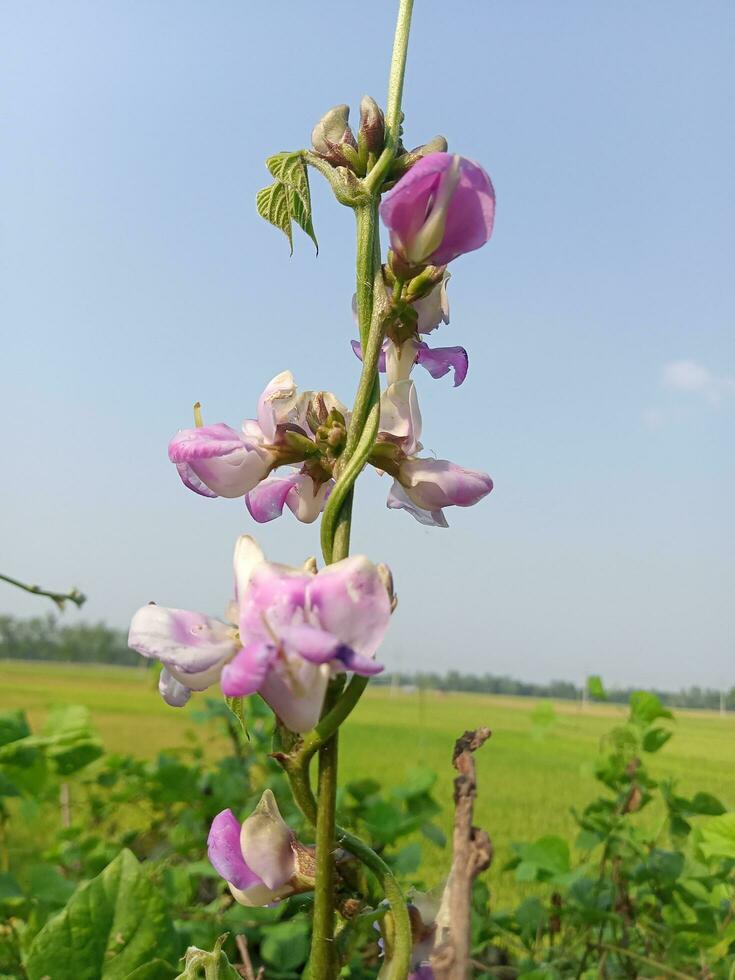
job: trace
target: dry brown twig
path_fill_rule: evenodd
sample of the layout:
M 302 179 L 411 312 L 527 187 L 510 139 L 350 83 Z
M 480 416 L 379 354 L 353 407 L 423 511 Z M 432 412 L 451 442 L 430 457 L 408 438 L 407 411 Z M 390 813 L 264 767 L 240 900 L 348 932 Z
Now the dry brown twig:
M 246 936 L 242 935 L 237 935 L 235 939 L 239 954 L 243 964 L 237 968 L 244 978 L 244 980 L 264 980 L 265 972 L 262 966 L 256 975 L 249 953 Z
M 492 846 L 488 833 L 472 825 L 474 806 L 477 791 L 474 752 L 486 742 L 491 734 L 489 729 L 481 728 L 474 731 L 467 731 L 455 744 L 452 762 L 459 774 L 454 781 L 454 803 L 453 854 L 451 870 L 445 887 L 436 921 L 436 936 L 431 963 L 437 980 L 468 980 L 470 967 L 470 938 L 472 882 L 477 875 L 489 867 L 492 859 Z

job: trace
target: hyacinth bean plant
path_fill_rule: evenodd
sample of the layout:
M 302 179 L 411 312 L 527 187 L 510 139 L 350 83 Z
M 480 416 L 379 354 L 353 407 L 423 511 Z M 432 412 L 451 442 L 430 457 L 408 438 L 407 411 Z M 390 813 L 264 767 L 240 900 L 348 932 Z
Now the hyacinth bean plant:
M 493 226 L 495 199 L 491 181 L 480 165 L 448 151 L 442 136 L 408 152 L 403 146 L 401 100 L 413 0 L 400 0 L 385 114 L 369 96 L 362 99 L 357 137 L 349 126 L 347 105 L 336 106 L 323 116 L 312 131 L 312 149 L 277 154 L 266 161 L 275 182 L 256 196 L 259 213 L 291 238 L 293 221 L 314 240 L 307 168 L 312 167 L 328 180 L 337 201 L 354 211 L 357 231 L 355 314 L 359 338 L 344 337 L 346 356 L 352 348 L 363 364 L 351 410 L 329 391 L 298 391 L 291 371 L 286 369 L 266 384 L 251 418 L 238 430 L 225 423 L 205 424 L 197 403 L 194 427 L 178 431 L 169 444 L 169 456 L 185 486 L 203 497 L 242 497 L 252 519 L 260 524 L 275 519 L 287 508 L 300 522 L 313 522 L 321 515 L 322 568 L 313 558 L 297 569 L 269 561 L 251 536 L 242 536 L 234 546 L 234 596 L 222 622 L 196 612 L 146 605 L 133 616 L 129 644 L 144 656 L 161 661 L 160 692 L 170 706 L 183 706 L 193 693 L 218 684 L 233 711 L 242 713 L 242 698 L 258 693 L 277 717 L 275 756 L 285 770 L 296 802 L 315 831 L 313 847 L 300 842 L 283 820 L 270 790 L 241 825 L 231 808 L 216 816 L 209 837 L 209 858 L 241 905 L 265 905 L 299 892 L 314 892 L 312 950 L 308 973 L 315 980 L 337 977 L 335 887 L 339 877 L 334 858 L 345 852 L 362 862 L 379 880 L 386 900 L 380 927 L 384 954 L 382 978 L 431 977 L 427 951 L 416 938 L 415 917 L 386 863 L 362 841 L 335 825 L 338 731 L 380 666 L 375 657 L 395 607 L 391 571 L 349 551 L 355 483 L 368 463 L 393 479 L 386 506 L 406 511 L 421 523 L 446 528 L 445 508 L 474 505 L 493 488 L 489 476 L 422 453 L 421 420 L 413 369 L 418 364 L 436 379 L 451 373 L 455 386 L 465 382 L 469 358 L 461 346 L 433 346 L 425 339 L 448 320 L 447 289 L 449 263 L 488 242 Z M 390 233 L 386 259 L 381 254 L 380 219 Z M 318 755 L 317 785 L 312 789 L 309 762 Z

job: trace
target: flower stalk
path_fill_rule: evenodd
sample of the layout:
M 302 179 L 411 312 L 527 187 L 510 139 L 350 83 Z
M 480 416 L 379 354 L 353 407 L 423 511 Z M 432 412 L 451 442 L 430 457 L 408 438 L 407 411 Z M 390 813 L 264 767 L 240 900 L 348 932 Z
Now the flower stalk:
M 356 293 L 359 334 L 364 354 L 362 370 L 337 481 L 322 516 L 321 537 L 324 560 L 329 564 L 348 555 L 354 484 L 370 455 L 378 433 L 380 410 L 380 389 L 378 364 L 384 333 L 385 292 L 382 283 L 378 215 L 381 185 L 396 155 L 399 139 L 402 96 L 413 0 L 400 0 L 388 87 L 385 148 L 363 182 L 369 201 L 356 207 Z M 334 890 L 335 804 L 338 752 L 338 726 L 357 703 L 367 683 L 356 677 L 343 695 L 323 718 L 321 732 L 317 726 L 305 752 L 306 760 L 300 776 L 308 782 L 308 760 L 315 750 L 319 750 L 319 787 L 316 818 L 317 837 L 315 902 L 311 962 L 312 980 L 334 980 L 338 971 L 334 945 Z M 396 980 L 409 976 L 412 939 L 406 902 L 396 881 L 383 861 L 356 838 L 340 830 L 339 840 L 378 875 L 392 909 L 395 922 L 394 967 Z

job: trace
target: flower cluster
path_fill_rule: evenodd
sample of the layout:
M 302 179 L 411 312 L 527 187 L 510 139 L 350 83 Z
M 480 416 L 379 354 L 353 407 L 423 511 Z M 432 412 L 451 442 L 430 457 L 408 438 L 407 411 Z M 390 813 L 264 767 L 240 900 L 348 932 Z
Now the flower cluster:
M 333 484 L 332 470 L 344 444 L 349 416 L 346 408 L 331 393 L 309 391 L 299 394 L 291 371 L 283 371 L 269 382 L 258 400 L 256 419 L 245 419 L 239 432 L 224 423 L 185 429 L 178 432 L 169 444 L 169 458 L 175 464 L 182 482 L 190 489 L 204 496 L 244 497 L 251 515 L 260 523 L 272 520 L 287 506 L 301 522 L 310 523 L 317 518 Z M 270 477 L 271 471 L 288 464 L 290 472 L 287 476 Z
M 446 264 L 464 252 L 479 248 L 492 234 L 495 195 L 488 176 L 478 164 L 449 153 L 431 153 L 420 160 L 383 200 L 380 213 L 390 232 L 393 250 L 383 272 L 389 307 L 379 369 L 387 374 L 388 387 L 382 395 L 380 433 L 370 462 L 395 477 L 386 505 L 391 509 L 404 509 L 423 524 L 446 527 L 445 506 L 473 506 L 493 489 L 492 479 L 483 472 L 465 469 L 444 459 L 419 457 L 421 420 L 411 372 L 417 363 L 438 379 L 453 371 L 455 387 L 465 381 L 469 362 L 466 350 L 458 346 L 431 348 L 422 338 L 449 320 Z M 268 383 L 257 404 L 257 418 L 243 421 L 240 433 L 223 423 L 180 430 L 169 443 L 169 455 L 186 487 L 204 496 L 244 497 L 250 514 L 260 524 L 276 519 L 287 506 L 299 521 L 311 523 L 318 517 L 334 484 L 335 468 L 346 442 L 351 413 L 331 392 L 298 392 L 291 371 L 283 371 Z M 346 132 L 345 106 L 322 124 L 322 139 L 331 131 L 334 145 L 352 149 L 352 141 L 340 142 L 335 137 Z M 289 467 L 288 475 L 271 476 L 272 471 L 284 465 Z M 361 345 L 353 340 L 353 350 L 362 359 Z
M 347 558 L 317 571 L 313 561 L 299 569 L 266 561 L 262 551 L 253 539 L 243 535 L 236 544 L 234 557 L 235 599 L 229 604 L 226 623 L 195 612 L 149 604 L 136 611 L 129 631 L 129 645 L 145 657 L 157 659 L 163 664 L 158 687 L 165 701 L 173 706 L 184 706 L 193 691 L 202 691 L 219 682 L 225 695 L 235 697 L 259 693 L 289 730 L 305 733 L 317 723 L 330 677 L 345 670 L 368 677 L 383 670 L 373 659 L 389 622 L 391 612 L 390 573 L 361 556 Z
M 287 508 L 303 523 L 315 522 L 344 473 L 328 511 L 336 510 L 365 462 L 393 478 L 386 506 L 405 510 L 423 524 L 446 527 L 445 507 L 474 505 L 493 489 L 489 475 L 422 453 L 422 422 L 413 370 L 418 364 L 437 380 L 451 373 L 455 388 L 466 380 L 470 360 L 463 346 L 432 347 L 426 338 L 449 320 L 447 265 L 462 254 L 481 247 L 491 236 L 496 198 L 489 177 L 477 163 L 447 152 L 443 137 L 408 152 L 395 137 L 376 102 L 366 97 L 361 104 L 357 138 L 350 129 L 348 106 L 335 106 L 315 126 L 309 162 L 325 170 L 339 200 L 351 204 L 353 192 L 365 194 L 380 155 L 391 146 L 395 152 L 372 199 L 385 190 L 379 213 L 390 234 L 391 249 L 383 266 L 372 252 L 364 282 L 375 281 L 373 323 L 361 326 L 371 357 L 352 414 L 331 391 L 298 391 L 291 371 L 282 371 L 265 386 L 254 415 L 237 430 L 224 423 L 204 425 L 197 405 L 193 427 L 179 431 L 169 443 L 169 457 L 185 486 L 202 497 L 243 497 L 250 515 L 258 523 L 270 522 Z M 367 678 L 383 669 L 374 659 L 395 606 L 390 571 L 362 556 L 347 557 L 319 570 L 313 558 L 298 568 L 269 562 L 251 536 L 241 536 L 235 545 L 234 596 L 222 621 L 199 612 L 148 604 L 134 613 L 128 643 L 143 656 L 161 661 L 159 689 L 167 704 L 181 708 L 193 693 L 218 684 L 228 699 L 258 694 L 269 704 L 281 724 L 295 734 L 310 732 L 322 717 L 330 679 L 345 672 Z M 315 855 L 284 822 L 273 794 L 266 789 L 254 811 L 241 824 L 230 808 L 220 812 L 212 823 L 208 841 L 209 859 L 239 904 L 259 907 L 315 887 Z M 280 154 L 268 162 L 277 184 L 261 193 L 287 195 L 301 228 L 310 228 L 302 154 Z M 404 907 L 404 961 L 412 980 L 428 980 L 435 930 L 429 911 L 410 907 L 413 953 L 408 956 L 408 921 Z M 386 375 L 375 439 L 364 440 L 360 456 L 354 448 L 365 433 L 375 434 L 375 414 L 367 429 L 365 392 L 370 392 L 370 413 L 377 409 L 373 359 L 382 341 L 377 369 Z M 337 716 L 333 709 L 312 738 Z M 362 346 L 353 340 L 354 354 L 363 359 Z

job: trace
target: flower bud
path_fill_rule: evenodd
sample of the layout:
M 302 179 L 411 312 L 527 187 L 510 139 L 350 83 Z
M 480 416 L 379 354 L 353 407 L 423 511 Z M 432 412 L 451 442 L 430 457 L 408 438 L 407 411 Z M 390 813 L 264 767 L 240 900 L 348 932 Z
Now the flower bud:
M 348 122 L 349 116 L 349 106 L 342 104 L 332 108 L 321 118 L 312 131 L 312 144 L 316 152 L 334 166 L 351 166 L 357 160 L 357 143 Z
M 445 265 L 460 255 L 478 249 L 487 242 L 492 233 L 495 210 L 495 193 L 489 177 L 480 165 L 455 154 L 437 152 L 422 158 L 383 199 L 380 209 L 381 218 L 389 229 L 392 250 L 410 265 Z
M 369 153 L 379 154 L 383 150 L 385 135 L 385 127 L 384 114 L 376 102 L 371 97 L 366 95 L 360 102 L 360 122 L 358 136 L 358 144 L 362 154 L 363 149 Z
M 419 146 L 396 157 L 390 171 L 390 178 L 394 181 L 398 179 L 402 176 L 417 162 L 424 157 L 432 153 L 439 152 L 447 152 L 448 147 L 448 143 L 445 137 L 438 135 L 425 144 Z

